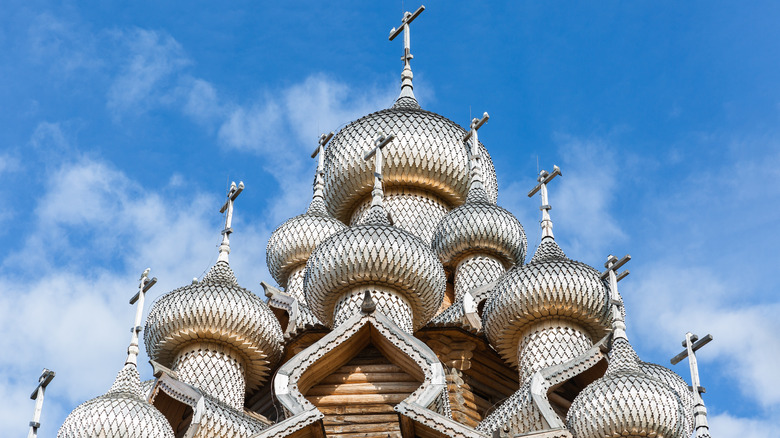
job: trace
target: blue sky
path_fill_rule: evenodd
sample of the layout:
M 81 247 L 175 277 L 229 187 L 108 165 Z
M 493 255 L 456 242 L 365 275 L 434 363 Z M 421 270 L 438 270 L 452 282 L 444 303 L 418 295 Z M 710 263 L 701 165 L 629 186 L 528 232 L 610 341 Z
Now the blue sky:
M 0 435 L 23 436 L 35 405 L 28 398 L 44 365 L 58 372 L 47 393 L 40 436 L 51 437 L 74 406 L 107 390 L 124 360 L 134 310 L 127 303 L 147 265 L 160 282 L 148 295 L 152 299 L 201 275 L 215 262 L 223 218 L 218 212 L 229 180 L 244 180 L 247 188 L 236 203 L 231 261 L 241 284 L 260 294 L 259 280 L 271 281 L 264 262 L 266 240 L 278 223 L 306 209 L 315 162 L 308 157 L 320 132 L 336 130 L 357 117 L 390 105 L 399 92 L 401 41 L 387 42 L 389 29 L 401 22 L 402 2 L 235 2 L 227 6 L 210 2 L 117 4 L 5 0 L 0 18 L 0 205 L 0 241 L 5 249 L 0 265 Z M 608 254 L 632 254 L 631 276 L 620 284 L 627 308 L 629 336 L 643 359 L 667 365 L 688 330 L 716 337 L 700 354 L 700 368 L 714 435 L 721 437 L 767 437 L 780 419 L 780 387 L 774 384 L 780 359 L 780 304 L 777 248 L 780 243 L 780 33 L 780 5 L 772 2 L 598 2 L 598 6 L 555 2 L 431 2 L 411 28 L 415 92 L 422 106 L 466 126 L 470 117 L 488 110 L 492 119 L 479 133 L 495 161 L 499 179 L 499 204 L 513 211 L 525 226 L 532 250 L 540 238 L 538 200 L 525 198 L 538 169 L 560 165 L 565 175 L 549 186 L 556 237 L 569 256 L 600 268 Z M 686 362 L 672 368 L 689 380 Z

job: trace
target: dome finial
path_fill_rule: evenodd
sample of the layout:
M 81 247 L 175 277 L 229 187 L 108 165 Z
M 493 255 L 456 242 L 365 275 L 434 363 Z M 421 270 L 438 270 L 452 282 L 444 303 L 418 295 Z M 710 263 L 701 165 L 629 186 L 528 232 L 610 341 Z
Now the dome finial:
M 623 302 L 618 292 L 617 283 L 631 273 L 627 270 L 617 275 L 617 270 L 630 260 L 632 256 L 628 255 L 619 260 L 613 255 L 609 255 L 604 265 L 607 270 L 601 274 L 601 280 L 609 278 L 610 304 L 610 308 L 612 315 L 613 340 L 617 338 L 627 339 L 624 313 L 622 312 Z
M 384 195 L 382 182 L 383 180 L 383 149 L 395 138 L 394 134 L 385 135 L 380 129 L 374 141 L 374 147 L 364 155 L 364 160 L 368 160 L 375 156 L 374 162 L 375 166 L 374 177 L 374 184 L 372 192 L 372 200 L 370 210 L 380 214 L 385 220 L 380 219 L 381 222 L 388 222 L 386 212 L 384 211 L 383 200 Z M 367 219 L 375 220 L 374 215 L 368 214 Z
M 30 398 L 36 401 L 35 409 L 34 411 L 33 420 L 29 423 L 30 427 L 28 438 L 36 438 L 38 429 L 40 426 L 40 419 L 45 390 L 48 385 L 55 376 L 55 372 L 44 368 L 40 377 L 39 378 L 37 387 L 32 393 Z
M 424 11 L 426 6 L 422 5 L 413 13 L 405 12 L 402 19 L 402 23 L 400 27 L 391 29 L 389 37 L 390 41 L 394 40 L 399 34 L 404 33 L 404 56 L 401 58 L 404 63 L 404 68 L 402 74 L 402 86 L 400 95 L 398 101 L 404 98 L 409 98 L 417 102 L 413 92 L 413 86 L 412 82 L 413 76 L 409 61 L 414 58 L 410 51 L 410 35 L 409 24 Z
M 313 196 L 309 207 L 306 213 L 318 213 L 323 215 L 327 213 L 324 202 L 324 154 L 325 146 L 335 134 L 331 132 L 327 134 L 323 133 L 319 138 L 318 142 L 318 146 L 311 155 L 312 158 L 318 157 L 318 162 L 313 187 Z
M 126 360 L 125 365 L 129 364 L 137 367 L 137 359 L 139 352 L 139 334 L 142 329 L 141 325 L 141 321 L 143 310 L 145 294 L 157 281 L 156 277 L 149 279 L 148 275 L 151 268 L 147 268 L 142 274 L 139 280 L 139 291 L 128 301 L 132 305 L 137 303 L 134 325 L 132 329 L 131 341 L 127 351 L 128 355 Z
M 671 364 L 675 365 L 687 357 L 689 361 L 692 385 L 691 388 L 694 399 L 694 426 L 696 433 L 696 438 L 708 438 L 710 437 L 707 419 L 707 411 L 700 393 L 704 392 L 704 388 L 700 386 L 700 382 L 698 370 L 698 366 L 695 352 L 713 339 L 711 334 L 706 335 L 703 339 L 699 339 L 697 335 L 688 332 L 681 345 L 687 349 L 671 359 Z
M 238 185 L 233 181 L 227 195 L 227 199 L 221 208 L 219 213 L 224 213 L 227 211 L 226 216 L 225 227 L 222 232 L 223 238 L 219 250 L 219 256 L 218 261 L 228 262 L 228 256 L 230 252 L 229 236 L 232 232 L 232 221 L 234 201 L 243 190 L 244 188 L 244 184 L 241 180 Z
M 478 135 L 477 130 L 489 120 L 488 112 L 484 112 L 481 119 L 473 118 L 471 122 L 469 132 L 464 136 L 463 141 L 467 142 L 471 139 L 471 145 L 469 153 L 471 173 L 471 180 L 467 197 L 467 201 L 477 199 L 487 199 L 487 195 L 484 190 L 482 166 L 481 161 L 481 155 L 479 147 Z
M 556 164 L 552 173 L 550 173 L 545 170 L 540 171 L 538 179 L 539 183 L 527 194 L 529 198 L 539 191 L 541 191 L 541 204 L 540 209 L 543 213 L 541 224 L 542 230 L 542 238 L 549 237 L 554 239 L 553 230 L 552 232 L 553 225 L 549 213 L 551 207 L 548 201 L 547 184 L 557 176 L 562 174 L 560 169 Z

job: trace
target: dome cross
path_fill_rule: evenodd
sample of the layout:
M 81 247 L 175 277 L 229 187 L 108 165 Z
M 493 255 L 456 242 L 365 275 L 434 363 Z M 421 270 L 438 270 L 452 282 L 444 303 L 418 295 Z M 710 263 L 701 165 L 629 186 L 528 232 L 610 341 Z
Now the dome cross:
M 36 438 L 38 429 L 40 428 L 40 419 L 44 397 L 45 390 L 48 385 L 55 376 L 55 372 L 44 368 L 40 377 L 39 378 L 37 387 L 32 393 L 30 397 L 32 400 L 36 400 L 36 402 L 33 419 L 29 424 L 30 430 L 28 434 L 28 438 Z
M 127 350 L 128 354 L 125 364 L 131 364 L 137 367 L 137 359 L 139 352 L 139 334 L 142 330 L 141 323 L 145 294 L 157 281 L 156 277 L 149 279 L 148 275 L 151 268 L 147 268 L 142 274 L 139 280 L 139 291 L 128 301 L 132 305 L 138 303 L 136 307 L 136 312 L 134 321 L 134 325 L 130 332 L 132 332 L 130 345 Z
M 313 198 L 320 198 L 324 199 L 324 158 L 325 146 L 335 134 L 331 132 L 327 134 L 322 133 L 318 141 L 318 146 L 311 155 L 311 158 L 319 157 L 315 176 L 314 187 L 314 193 Z
M 368 161 L 370 159 L 375 156 L 374 186 L 372 192 L 372 201 L 371 206 L 382 206 L 383 192 L 382 182 L 383 180 L 383 149 L 395 138 L 394 134 L 385 135 L 382 131 L 380 131 L 374 141 L 374 147 L 364 155 L 364 160 Z
M 402 73 L 402 86 L 401 97 L 409 97 L 414 98 L 412 81 L 413 77 L 409 61 L 414 58 L 410 51 L 410 33 L 409 24 L 421 14 L 424 10 L 426 6 L 422 5 L 413 13 L 405 12 L 402 21 L 401 26 L 397 28 L 393 27 L 390 32 L 389 39 L 392 42 L 399 34 L 404 33 L 404 56 L 401 58 L 404 63 L 404 69 Z
M 613 318 L 613 339 L 618 337 L 627 338 L 625 330 L 625 321 L 621 309 L 624 303 L 618 292 L 618 288 L 617 283 L 631 273 L 627 270 L 617 275 L 617 270 L 621 268 L 626 263 L 631 260 L 631 256 L 627 255 L 619 260 L 613 255 L 609 255 L 605 264 L 606 271 L 599 277 L 603 280 L 608 278 L 610 294 L 610 306 Z
M 707 419 L 707 411 L 700 393 L 706 392 L 704 388 L 700 386 L 700 382 L 697 361 L 695 352 L 714 339 L 710 333 L 700 340 L 697 335 L 688 332 L 682 344 L 686 349 L 671 359 L 671 364 L 675 365 L 687 357 L 689 361 L 692 385 L 690 388 L 694 397 L 694 425 L 696 433 L 696 438 L 708 438 L 710 437 Z
M 229 241 L 229 235 L 233 232 L 232 227 L 232 221 L 234 202 L 237 197 L 244 190 L 244 184 L 242 180 L 238 185 L 233 181 L 227 195 L 227 199 L 221 208 L 219 213 L 223 213 L 227 212 L 225 222 L 225 227 L 222 232 L 223 238 L 219 250 L 219 256 L 218 261 L 228 261 L 228 256 L 230 252 Z
M 472 144 L 470 150 L 471 174 L 471 181 L 470 190 L 484 189 L 483 184 L 483 177 L 481 163 L 481 154 L 479 148 L 478 135 L 477 131 L 489 120 L 489 114 L 485 111 L 481 119 L 473 118 L 470 125 L 470 129 L 463 138 L 464 143 L 471 140 Z
M 529 198 L 538 192 L 541 192 L 541 203 L 540 210 L 542 210 L 543 214 L 541 225 L 543 233 L 542 238 L 549 237 L 554 239 L 553 230 L 552 232 L 553 225 L 548 211 L 552 208 L 548 201 L 547 184 L 557 176 L 562 175 L 560 168 L 556 164 L 552 173 L 550 173 L 545 170 L 540 171 L 537 181 L 539 182 L 528 194 Z

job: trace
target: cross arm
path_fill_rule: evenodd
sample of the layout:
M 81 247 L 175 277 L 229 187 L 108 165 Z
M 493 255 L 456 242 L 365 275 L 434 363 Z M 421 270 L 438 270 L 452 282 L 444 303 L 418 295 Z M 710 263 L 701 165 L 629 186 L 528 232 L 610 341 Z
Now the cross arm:
M 158 278 L 154 277 L 147 282 L 146 282 L 142 289 L 143 293 L 146 293 L 150 288 L 156 284 Z M 135 304 L 139 298 L 141 292 L 138 292 L 130 299 L 129 304 Z
M 242 192 L 245 186 L 242 180 L 236 188 L 232 187 L 228 196 L 229 198 L 221 208 L 219 213 L 224 213 L 227 208 L 230 201 L 235 201 L 238 195 Z
M 702 339 L 693 341 L 692 347 L 692 351 L 696 351 L 714 339 L 711 334 L 708 334 Z M 687 349 L 686 349 L 671 359 L 671 364 L 675 365 L 687 357 L 688 353 Z M 686 341 L 683 341 L 683 346 L 687 347 Z
M 529 198 L 536 194 L 540 190 L 543 185 L 548 184 L 551 180 L 557 176 L 562 175 L 560 168 L 556 164 L 552 173 L 545 173 L 541 176 L 541 180 L 528 194 Z
M 381 142 L 364 155 L 364 160 L 368 160 L 375 155 L 377 150 L 383 148 L 388 144 L 395 138 L 395 134 L 390 134 L 381 138 Z
M 39 379 L 39 383 L 31 394 L 30 399 L 36 400 L 38 396 L 38 392 L 39 388 L 46 388 L 55 376 L 55 372 L 51 370 L 43 368 L 44 369 Z
M 631 260 L 631 256 L 626 254 L 622 259 L 618 260 L 616 256 L 610 256 L 608 260 L 604 265 L 607 270 L 601 274 L 600 278 L 603 280 L 609 276 L 610 271 L 616 271 L 626 263 Z M 628 269 L 622 273 L 617 276 L 617 282 L 625 278 L 629 273 Z
M 489 120 L 489 114 L 485 111 L 481 119 L 474 119 L 471 124 L 471 128 L 466 134 L 463 139 L 464 142 L 468 141 L 472 135 L 474 130 L 477 130 Z M 476 120 L 476 125 L 475 123 Z
M 401 34 L 404 28 L 403 25 L 407 25 L 411 23 L 418 16 L 425 10 L 425 6 L 421 5 L 414 13 L 411 13 L 408 17 L 408 19 L 406 15 L 402 21 L 402 26 L 398 28 L 394 28 L 390 31 L 389 40 L 391 41 L 395 39 L 399 34 Z
M 311 158 L 315 158 L 319 152 L 321 147 L 324 147 L 330 140 L 334 135 L 334 134 L 335 133 L 331 132 L 327 134 L 322 134 L 319 141 L 319 145 L 314 151 L 311 155 Z

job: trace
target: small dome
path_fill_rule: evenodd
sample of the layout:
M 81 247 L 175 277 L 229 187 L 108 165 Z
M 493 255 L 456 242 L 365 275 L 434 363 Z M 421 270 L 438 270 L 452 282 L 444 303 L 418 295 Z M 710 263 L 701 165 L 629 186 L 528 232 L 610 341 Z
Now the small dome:
M 153 305 L 146 322 L 144 341 L 151 358 L 165 366 L 171 367 L 176 353 L 181 347 L 195 339 L 200 341 L 211 340 L 233 346 L 245 359 L 247 366 L 247 389 L 255 388 L 264 381 L 269 369 L 281 358 L 283 335 L 279 323 L 269 308 L 257 295 L 239 286 L 228 263 L 224 261 L 218 261 L 201 282 L 179 288 L 159 298 Z
M 677 392 L 664 382 L 643 372 L 635 352 L 626 339 L 620 337 L 614 340 L 610 356 L 610 363 L 604 376 L 586 387 L 574 400 L 567 414 L 567 426 L 575 438 L 634 437 L 650 437 L 681 438 L 686 437 L 685 407 Z
M 608 292 L 599 272 L 586 264 L 568 259 L 553 238 L 544 238 L 529 264 L 515 266 L 499 279 L 493 294 L 487 301 L 484 312 L 484 328 L 490 342 L 511 365 L 517 365 L 517 351 L 522 330 L 531 323 L 548 318 L 556 318 L 578 323 L 588 331 L 591 337 L 598 339 L 606 333 L 611 321 L 608 309 Z
M 58 432 L 58 438 L 107 437 L 140 438 L 174 438 L 174 433 L 169 423 L 162 413 L 142 398 L 142 392 L 139 374 L 135 365 L 128 364 L 119 372 L 115 381 L 110 390 L 105 394 L 84 403 L 75 408 L 68 416 Z
M 393 146 L 385 151 L 384 182 L 386 191 L 398 186 L 409 188 L 414 187 L 432 192 L 450 205 L 460 205 L 465 201 L 469 185 L 469 159 L 461 141 L 466 131 L 454 122 L 442 116 L 419 108 L 413 98 L 401 98 L 394 107 L 370 114 L 348 124 L 333 137 L 325 155 L 326 182 L 325 201 L 332 215 L 344 222 L 348 222 L 350 214 L 358 202 L 371 192 L 373 183 L 373 168 L 362 156 L 373 147 L 374 137 L 379 130 L 396 135 Z M 485 160 L 485 188 L 490 200 L 495 202 L 497 195 L 497 185 L 494 167 L 486 150 L 480 145 L 481 153 Z
M 438 225 L 435 232 L 432 247 L 434 251 L 445 266 L 451 266 L 455 264 L 465 255 L 476 253 L 489 253 L 499 258 L 506 268 L 516 265 L 522 265 L 525 259 L 527 244 L 527 240 L 523 227 L 513 214 L 491 202 L 485 195 L 473 199 L 470 197 L 465 204 L 449 212 Z
M 304 284 L 304 292 L 314 314 L 329 327 L 333 324 L 334 308 L 338 299 L 351 288 L 364 284 L 373 284 L 390 288 L 396 291 L 411 304 L 413 315 L 413 326 L 415 330 L 421 327 L 434 316 L 443 299 L 446 285 L 443 267 L 430 248 L 417 237 L 398 228 L 381 223 L 386 217 L 374 217 L 369 213 L 367 224 L 354 226 L 332 236 L 316 248 L 307 263 Z M 372 209 L 380 216 L 385 212 L 381 209 Z
M 327 212 L 321 198 L 316 198 L 307 212 L 287 220 L 273 232 L 267 244 L 266 259 L 269 270 L 276 282 L 283 288 L 287 288 L 288 278 L 294 268 L 306 262 L 316 247 L 330 236 L 347 228 L 343 223 L 330 216 Z
M 683 403 L 685 416 L 685 426 L 684 428 L 685 436 L 688 437 L 693 433 L 694 425 L 693 413 L 694 407 L 694 397 L 686 381 L 672 370 L 660 365 L 652 363 L 639 361 L 640 370 L 649 376 L 657 379 L 671 387 L 679 396 Z

